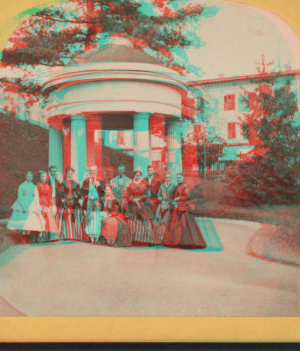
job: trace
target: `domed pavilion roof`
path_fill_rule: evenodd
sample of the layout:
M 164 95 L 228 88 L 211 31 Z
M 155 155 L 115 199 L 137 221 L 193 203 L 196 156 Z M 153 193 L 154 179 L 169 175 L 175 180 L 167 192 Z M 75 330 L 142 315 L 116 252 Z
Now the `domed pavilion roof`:
M 154 57 L 146 53 L 142 50 L 122 45 L 111 44 L 106 46 L 94 49 L 87 53 L 79 56 L 72 61 L 72 64 L 98 63 L 119 62 L 141 63 L 163 65 L 161 61 Z

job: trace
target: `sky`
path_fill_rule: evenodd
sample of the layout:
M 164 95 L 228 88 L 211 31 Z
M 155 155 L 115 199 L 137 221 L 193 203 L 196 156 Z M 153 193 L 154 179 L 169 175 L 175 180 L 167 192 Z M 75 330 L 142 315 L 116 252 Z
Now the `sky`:
M 300 51 L 300 41 L 298 36 L 294 30 L 278 16 L 267 11 L 245 5 L 221 1 L 199 1 L 199 3 L 204 4 L 215 5 L 218 9 L 218 13 L 213 17 L 205 19 L 205 15 L 201 20 L 197 30 L 206 46 L 199 48 L 192 48 L 188 49 L 188 55 L 191 63 L 200 66 L 202 71 L 202 79 L 216 78 L 220 75 L 230 76 L 254 74 L 257 72 L 255 61 L 261 62 L 262 55 L 265 55 L 267 63 L 274 60 L 274 65 L 268 67 L 273 70 L 284 69 L 284 66 L 291 66 L 292 69 L 298 69 L 300 61 L 299 53 Z

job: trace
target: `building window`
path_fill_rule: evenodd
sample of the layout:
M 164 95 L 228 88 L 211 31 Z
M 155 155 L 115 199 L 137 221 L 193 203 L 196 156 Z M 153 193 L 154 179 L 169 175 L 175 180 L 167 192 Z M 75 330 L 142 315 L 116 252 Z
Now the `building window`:
M 229 95 L 225 95 L 224 98 L 224 111 L 236 110 L 235 109 L 235 94 L 231 94 Z
M 235 139 L 236 137 L 236 122 L 228 122 L 228 139 Z

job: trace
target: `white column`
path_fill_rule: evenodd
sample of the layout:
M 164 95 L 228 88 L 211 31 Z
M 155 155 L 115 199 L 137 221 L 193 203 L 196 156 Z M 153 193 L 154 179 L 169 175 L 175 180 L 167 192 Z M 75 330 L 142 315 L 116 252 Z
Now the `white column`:
M 74 180 L 77 180 L 80 184 L 83 180 L 83 176 L 86 168 L 86 117 L 79 115 L 77 116 L 72 116 L 71 119 L 71 166 L 75 169 Z
M 62 172 L 63 170 L 63 136 L 62 127 L 61 129 L 62 124 L 59 122 L 52 122 L 49 127 L 49 167 L 52 166 L 56 166 L 58 170 L 58 171 Z
M 170 121 L 167 125 L 167 163 L 169 168 L 170 168 L 172 179 L 174 180 L 176 176 L 176 173 L 182 172 L 182 163 L 181 140 L 181 122 L 179 121 Z
M 149 113 L 141 113 L 134 115 L 134 168 L 139 167 L 141 168 L 143 177 L 147 176 L 147 167 L 150 162 L 150 153 L 149 146 L 150 148 L 149 137 Z

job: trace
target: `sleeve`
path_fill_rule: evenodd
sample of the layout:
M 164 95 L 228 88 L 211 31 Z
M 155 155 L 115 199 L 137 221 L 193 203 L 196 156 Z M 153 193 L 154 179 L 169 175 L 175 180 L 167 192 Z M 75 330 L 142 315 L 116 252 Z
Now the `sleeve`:
M 160 186 L 158 193 L 158 200 L 161 202 L 163 202 L 164 197 L 162 187 Z

